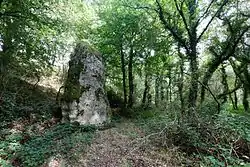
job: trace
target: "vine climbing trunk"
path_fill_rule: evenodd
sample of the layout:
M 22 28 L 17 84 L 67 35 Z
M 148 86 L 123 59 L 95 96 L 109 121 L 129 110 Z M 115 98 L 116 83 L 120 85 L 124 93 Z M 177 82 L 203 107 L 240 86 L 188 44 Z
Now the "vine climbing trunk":
M 101 124 L 108 120 L 107 115 L 110 109 L 109 105 L 104 89 L 104 80 L 105 82 L 104 73 L 104 66 L 102 61 L 102 57 L 97 51 L 92 48 L 87 44 L 80 43 L 76 47 L 73 54 L 71 54 L 71 59 L 69 63 L 68 77 L 64 86 L 65 88 L 63 96 L 61 105 L 63 117 L 63 121 L 77 122 L 80 124 Z
M 178 89 L 180 100 L 181 106 L 181 110 L 182 114 L 184 113 L 185 109 L 184 103 L 183 90 L 184 72 L 184 57 L 180 51 L 180 46 L 178 43 L 178 53 L 180 60 L 180 75 L 178 81 Z
M 196 105 L 198 90 L 198 81 L 199 77 L 198 73 L 198 69 L 197 54 L 196 50 L 197 44 L 195 39 L 191 44 L 191 49 L 189 54 L 188 52 L 188 55 L 190 63 L 191 76 L 191 80 L 189 88 L 189 93 L 188 100 L 189 104 L 188 106 L 190 109 L 195 111 L 196 109 Z M 196 37 L 193 38 L 196 39 Z

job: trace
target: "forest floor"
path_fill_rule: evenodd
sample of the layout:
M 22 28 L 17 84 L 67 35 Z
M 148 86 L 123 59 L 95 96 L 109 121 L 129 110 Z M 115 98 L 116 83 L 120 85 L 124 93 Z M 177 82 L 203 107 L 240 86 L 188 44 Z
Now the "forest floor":
M 79 161 L 83 163 L 78 166 L 93 167 L 165 167 L 170 166 L 172 167 L 177 166 L 181 166 L 180 162 L 177 155 L 177 148 L 168 149 L 170 150 L 160 148 L 149 142 L 147 139 L 150 136 L 145 136 L 144 130 L 139 128 L 136 124 L 129 121 L 125 121 L 120 123 L 117 123 L 115 127 L 102 131 L 97 131 L 94 139 L 92 143 L 86 150 L 88 151 L 83 155 L 81 160 Z
M 52 119 L 51 112 L 55 103 L 54 99 L 56 95 L 41 87 L 36 87 L 21 80 L 14 80 L 10 87 L 3 96 L 4 102 L 0 107 L 0 122 L 0 166 L 8 167 L 19 166 L 36 167 L 34 166 L 51 167 L 75 166 L 92 167 L 112 167 L 169 166 L 181 166 L 179 153 L 174 146 L 168 149 L 160 147 L 150 141 L 146 128 L 137 124 L 135 119 L 128 119 L 122 118 L 118 121 L 115 121 L 113 126 L 105 130 L 85 130 L 86 127 L 79 127 L 69 124 L 61 124 Z

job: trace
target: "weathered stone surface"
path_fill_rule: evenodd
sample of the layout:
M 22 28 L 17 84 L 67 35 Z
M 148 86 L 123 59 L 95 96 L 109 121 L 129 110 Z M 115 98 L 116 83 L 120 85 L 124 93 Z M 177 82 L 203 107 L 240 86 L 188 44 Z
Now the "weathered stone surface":
M 74 52 L 71 56 L 71 59 L 69 63 L 68 77 L 65 85 L 65 89 L 63 97 L 62 106 L 63 119 L 72 122 L 77 122 L 81 124 L 101 124 L 107 120 L 107 114 L 110 109 L 109 105 L 104 89 L 105 74 L 104 73 L 104 66 L 102 60 L 102 56 L 96 51 L 88 45 L 82 43 L 77 45 Z

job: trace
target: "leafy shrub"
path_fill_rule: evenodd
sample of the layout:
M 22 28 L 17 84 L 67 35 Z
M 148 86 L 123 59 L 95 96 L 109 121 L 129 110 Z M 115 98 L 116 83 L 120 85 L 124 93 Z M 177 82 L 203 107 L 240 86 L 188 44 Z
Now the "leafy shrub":
M 41 166 L 46 160 L 52 156 L 61 155 L 65 159 L 73 164 L 79 155 L 84 152 L 87 145 L 91 143 L 96 127 L 94 126 L 82 126 L 70 124 L 60 124 L 46 130 L 43 134 L 33 134 L 35 135 L 26 134 L 31 136 L 29 136 L 28 140 L 21 144 L 23 139 L 24 135 L 19 133 L 7 135 L 4 140 L 0 145 L 0 156 L 5 158 L 1 159 L 0 166 L 5 166 L 10 165 L 10 161 L 13 164 L 14 161 L 19 161 L 18 164 L 27 167 Z
M 93 137 L 94 127 L 90 126 L 83 126 L 81 127 L 76 125 L 66 124 L 62 124 L 48 130 L 42 135 L 32 137 L 32 139 L 25 143 L 18 153 L 24 165 L 28 167 L 31 166 L 38 166 L 44 163 L 46 159 L 53 155 L 59 154 L 64 156 L 62 157 L 71 160 L 77 158 L 76 155 L 84 151 L 86 147 L 91 141 Z
M 221 114 L 217 115 L 215 113 L 211 115 L 210 113 L 201 112 L 191 120 L 180 119 L 176 116 L 174 120 L 173 114 L 161 113 L 159 112 L 151 117 L 146 117 L 142 116 L 137 119 L 137 123 L 148 135 L 160 132 L 152 138 L 152 143 L 162 147 L 174 145 L 179 147 L 180 151 L 185 152 L 190 159 L 197 161 L 204 166 L 215 166 L 244 165 L 249 160 L 243 157 L 250 157 L 250 117 L 245 115 L 233 114 L 225 111 L 221 111 Z

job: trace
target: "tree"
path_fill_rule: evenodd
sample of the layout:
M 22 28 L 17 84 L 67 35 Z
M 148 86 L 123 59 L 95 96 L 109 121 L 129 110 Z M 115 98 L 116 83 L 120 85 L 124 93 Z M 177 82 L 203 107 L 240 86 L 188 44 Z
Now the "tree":
M 213 55 L 207 66 L 208 66 L 206 71 L 203 77 L 202 83 L 207 86 L 208 82 L 211 78 L 213 74 L 219 66 L 221 64 L 225 61 L 226 61 L 235 54 L 238 45 L 247 31 L 249 30 L 250 26 L 246 24 L 246 19 L 237 17 L 233 19 L 232 17 L 229 21 L 229 19 L 225 17 L 224 18 L 220 17 L 220 19 L 224 21 L 223 24 L 227 26 L 227 37 L 225 41 L 219 41 L 218 37 L 214 37 L 213 42 L 213 43 L 209 48 L 210 51 Z M 205 95 L 205 89 L 203 86 L 201 89 L 201 103 L 203 103 Z
M 104 56 L 107 63 L 108 80 L 112 79 L 114 72 L 119 79 L 121 75 L 122 82 L 122 86 L 125 105 L 127 103 L 128 107 L 132 107 L 134 102 L 134 96 L 135 88 L 134 79 L 137 74 L 144 68 L 146 78 L 150 77 L 151 73 L 149 69 L 150 69 L 151 63 L 149 58 L 156 55 L 151 55 L 151 52 L 156 49 L 157 38 L 160 36 L 162 31 L 158 24 L 156 24 L 154 19 L 149 14 L 142 11 L 135 10 L 125 5 L 123 1 L 119 2 L 115 1 L 109 1 L 110 6 L 104 4 L 100 5 L 99 16 L 102 22 L 98 30 L 100 37 L 97 41 L 97 43 Z M 146 93 L 143 101 L 145 101 L 148 93 Z M 138 65 L 143 62 L 143 66 Z M 116 73 L 118 69 L 121 73 Z M 117 80 L 118 84 L 120 81 L 118 78 Z M 149 81 L 145 78 L 145 82 Z M 128 93 L 126 92 L 128 87 Z M 147 90 L 143 92 L 148 92 Z
M 200 7 L 201 6 L 198 1 L 191 1 L 193 0 L 185 1 L 181 1 L 179 2 L 176 0 L 172 3 L 169 1 L 168 3 L 172 5 L 171 7 L 172 11 L 163 8 L 165 3 L 156 0 L 157 9 L 156 10 L 162 23 L 164 27 L 173 37 L 179 44 L 179 45 L 185 49 L 186 55 L 189 61 L 190 65 L 191 76 L 191 80 L 189 88 L 189 96 L 188 100 L 189 104 L 189 108 L 191 108 L 195 110 L 198 90 L 198 82 L 199 77 L 198 73 L 197 48 L 198 43 L 200 42 L 203 36 L 213 21 L 221 12 L 223 8 L 229 1 L 218 1 L 220 2 L 211 1 L 207 6 L 203 13 L 201 12 Z M 203 29 L 200 34 L 197 34 L 198 27 L 203 24 L 204 19 L 208 18 L 208 16 L 212 16 L 211 17 L 206 25 Z M 212 13 L 212 6 L 218 5 L 217 9 Z M 176 20 L 180 18 L 180 21 Z

